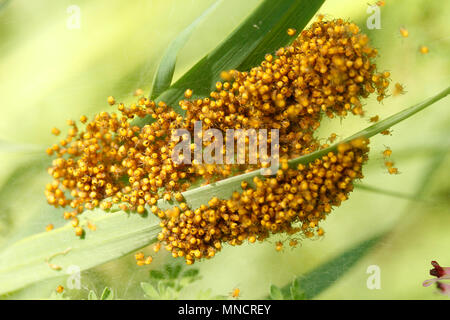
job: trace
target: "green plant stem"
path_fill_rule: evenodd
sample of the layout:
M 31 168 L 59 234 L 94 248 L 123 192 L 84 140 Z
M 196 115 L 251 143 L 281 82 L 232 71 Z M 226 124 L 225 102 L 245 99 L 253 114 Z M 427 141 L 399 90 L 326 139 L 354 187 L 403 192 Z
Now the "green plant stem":
M 331 146 L 301 157 L 291 160 L 290 163 L 293 167 L 298 164 L 306 164 L 330 152 L 336 151 L 338 145 L 342 143 L 347 143 L 355 139 L 363 137 L 366 138 L 370 138 L 379 133 L 390 128 L 395 125 L 421 111 L 450 94 L 450 87 L 447 88 L 435 95 L 415 105 L 401 111 L 373 125 L 362 130 L 338 143 Z
M 395 191 L 387 190 L 363 184 L 354 184 L 354 187 L 363 190 L 371 192 L 388 196 L 398 198 L 419 202 L 430 202 L 426 200 L 421 198 L 418 198 L 414 195 Z

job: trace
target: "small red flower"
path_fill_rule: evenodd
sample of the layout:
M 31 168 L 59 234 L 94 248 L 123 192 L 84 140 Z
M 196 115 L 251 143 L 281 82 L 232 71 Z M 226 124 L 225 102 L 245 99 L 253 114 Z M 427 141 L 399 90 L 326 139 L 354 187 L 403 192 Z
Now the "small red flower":
M 446 275 L 450 275 L 450 268 L 448 267 L 444 268 L 439 265 L 436 261 L 432 261 L 431 263 L 434 267 L 434 268 L 430 270 L 430 275 L 440 278 L 444 277 Z
M 445 287 L 442 288 L 446 288 L 446 286 L 450 286 L 444 283 L 440 282 L 440 280 L 449 279 L 450 279 L 450 267 L 441 267 L 436 261 L 432 261 L 431 263 L 434 268 L 430 270 L 430 275 L 437 277 L 435 278 L 426 280 L 423 282 L 423 286 L 427 287 L 431 285 L 436 282 L 438 283 L 438 288 L 440 284 Z M 450 289 L 445 289 L 449 291 L 450 291 Z

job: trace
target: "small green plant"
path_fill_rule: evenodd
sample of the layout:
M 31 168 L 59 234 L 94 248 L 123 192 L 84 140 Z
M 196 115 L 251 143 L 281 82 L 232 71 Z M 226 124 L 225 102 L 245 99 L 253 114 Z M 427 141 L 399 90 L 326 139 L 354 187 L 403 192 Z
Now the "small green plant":
M 88 296 L 88 300 L 113 300 L 115 299 L 114 290 L 108 287 L 105 287 L 99 298 L 95 292 L 96 291 L 91 290 L 89 291 Z
M 296 278 L 290 285 L 288 294 L 284 293 L 283 293 L 282 289 L 278 287 L 275 285 L 271 285 L 270 290 L 269 299 L 274 300 L 305 300 L 305 294 L 300 287 L 299 281 Z
M 195 268 L 187 268 L 183 265 L 179 263 L 169 263 L 164 266 L 163 271 L 155 270 L 151 270 L 149 274 L 150 281 L 146 282 L 142 282 L 141 287 L 144 292 L 146 297 L 152 300 L 174 300 L 179 299 L 185 289 L 191 284 L 200 279 L 199 270 Z M 225 297 L 217 296 L 213 296 L 210 289 L 199 292 L 197 299 L 220 299 Z

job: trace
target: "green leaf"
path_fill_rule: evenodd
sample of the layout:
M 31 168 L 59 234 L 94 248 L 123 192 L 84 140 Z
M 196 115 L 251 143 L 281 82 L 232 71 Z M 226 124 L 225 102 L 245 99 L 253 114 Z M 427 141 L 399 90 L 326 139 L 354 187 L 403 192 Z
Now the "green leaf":
M 449 150 L 448 149 L 443 152 L 437 153 L 432 159 L 429 164 L 427 169 L 422 173 L 421 181 L 418 185 L 420 187 L 416 190 L 415 195 L 417 198 L 421 198 L 429 192 L 429 187 L 433 179 L 436 172 L 440 167 L 446 161 Z
M 298 279 L 295 279 L 292 283 L 289 289 L 290 289 L 290 295 L 292 300 L 305 300 L 306 295 L 304 291 L 302 290 Z
M 237 67 L 240 70 L 248 70 L 259 64 L 267 53 L 273 53 L 281 47 L 288 45 L 293 39 L 293 37 L 287 34 L 287 29 L 290 28 L 297 30 L 297 34 L 303 30 L 308 23 L 313 17 L 325 1 L 326 0 L 315 0 L 311 1 L 294 1 L 286 11 L 282 17 L 277 22 L 252 51 Z
M 167 284 L 164 282 L 161 281 L 157 283 L 157 290 L 161 299 L 162 298 L 165 296 L 167 288 Z
M 88 300 L 98 300 L 98 297 L 96 293 L 92 290 L 90 290 L 88 294 Z
M 103 292 L 101 296 L 101 300 L 114 300 L 114 293 L 109 287 L 105 287 Z
M 196 19 L 177 36 L 170 44 L 167 48 L 159 65 L 157 71 L 154 76 L 151 95 L 151 99 L 155 99 L 163 92 L 169 88 L 171 84 L 179 51 L 183 48 L 193 32 L 199 23 L 214 10 L 221 1 L 221 0 L 215 2 Z
M 0 140 L 0 153 L 38 153 L 43 154 L 46 147 L 41 145 L 31 144 L 25 144 L 12 142 L 10 141 Z
M 106 213 L 98 209 L 83 214 L 82 219 L 90 221 L 99 227 L 94 233 L 88 230 L 85 239 L 79 239 L 75 237 L 73 229 L 69 224 L 49 232 L 43 232 L 25 238 L 9 246 L 0 253 L 0 294 L 13 291 L 35 282 L 58 276 L 64 275 L 63 269 L 71 265 L 76 265 L 85 270 L 122 256 L 155 242 L 159 229 L 159 220 L 153 215 L 142 217 L 136 214 L 129 214 L 119 211 Z M 186 201 L 193 209 L 208 202 L 212 197 L 229 198 L 234 191 L 240 190 L 240 183 L 245 180 L 251 183 L 253 177 L 260 175 L 260 171 L 256 170 L 251 172 L 236 176 L 184 192 L 183 195 Z M 449 94 L 450 87 L 440 93 L 416 105 L 406 109 L 378 123 L 367 128 L 344 140 L 348 142 L 358 137 L 371 137 L 419 112 Z M 298 158 L 291 160 L 290 164 L 294 166 L 300 163 L 306 164 L 337 148 L 337 144 Z M 46 260 L 53 256 L 51 263 L 61 266 L 63 270 L 57 271 L 52 269 L 47 265 Z M 171 207 L 170 203 L 160 200 L 157 205 L 164 210 Z M 61 253 L 71 248 L 65 255 Z
M 45 172 L 46 167 L 48 167 L 48 159 L 44 158 L 44 156 L 34 154 L 24 159 L 19 163 L 18 163 L 14 169 L 8 173 L 0 187 L 0 201 L 3 205 L 0 214 L 0 232 L 1 238 L 5 237 L 5 241 L 1 241 L 0 250 L 19 239 L 22 235 L 35 233 L 39 230 L 33 230 L 37 224 L 33 226 L 27 226 L 21 225 L 18 231 L 14 226 L 15 203 L 9 201 L 17 196 L 17 189 L 26 190 L 26 188 L 30 186 L 30 182 L 37 174 Z M 40 219 L 44 216 L 42 214 L 36 219 Z
M 156 270 L 151 270 L 150 273 L 150 278 L 156 280 L 160 280 L 165 278 L 164 274 L 160 271 Z
M 427 200 L 415 196 L 415 195 L 411 194 L 407 194 L 402 192 L 387 190 L 364 184 L 354 184 L 355 188 L 362 190 L 393 197 L 398 198 L 400 198 L 413 201 L 418 201 L 422 202 Z
M 293 40 L 286 33 L 287 28 L 295 28 L 300 31 L 306 26 L 325 0 L 286 0 L 282 1 L 264 0 L 221 44 L 197 63 L 185 74 L 157 98 L 174 107 L 178 112 L 183 113 L 176 103 L 183 98 L 185 90 L 189 88 L 193 90 L 195 96 L 209 96 L 210 91 L 219 79 L 221 71 L 232 69 L 245 69 L 260 63 L 266 53 L 272 52 Z
M 284 298 L 280 288 L 274 285 L 271 285 L 270 290 L 270 299 L 273 300 L 283 300 Z
M 151 299 L 158 300 L 160 299 L 160 295 L 159 293 L 152 284 L 146 282 L 142 282 L 141 284 L 141 288 L 142 288 L 146 296 Z
M 165 287 L 161 294 L 161 298 L 164 300 L 177 300 L 178 298 L 178 293 L 171 287 Z
M 197 269 L 189 269 L 185 271 L 182 276 L 184 278 L 194 278 L 198 276 L 199 272 L 199 270 Z
M 89 221 L 97 226 L 97 231 L 91 231 L 85 227 L 86 236 L 82 239 L 75 236 L 73 227 L 69 224 L 51 231 L 39 233 L 29 236 L 9 246 L 0 253 L 0 294 L 14 291 L 32 283 L 51 278 L 65 275 L 65 269 L 72 265 L 79 266 L 82 271 L 118 258 L 156 241 L 156 236 L 159 231 L 159 220 L 154 216 L 142 217 L 136 214 L 128 214 L 120 211 L 107 213 L 99 209 L 82 214 L 84 215 L 80 220 L 82 227 Z M 50 267 L 48 263 L 61 267 L 60 271 Z
M 323 264 L 311 271 L 295 279 L 293 283 L 289 284 L 282 288 L 283 295 L 291 295 L 293 299 L 312 299 L 332 285 L 342 276 L 346 273 L 367 253 L 381 240 L 384 235 L 377 235 L 354 246 L 338 256 Z
M 168 276 L 168 278 L 173 279 L 179 278 L 178 277 L 182 269 L 182 265 L 177 263 L 174 264 L 167 264 L 165 267 L 166 272 Z

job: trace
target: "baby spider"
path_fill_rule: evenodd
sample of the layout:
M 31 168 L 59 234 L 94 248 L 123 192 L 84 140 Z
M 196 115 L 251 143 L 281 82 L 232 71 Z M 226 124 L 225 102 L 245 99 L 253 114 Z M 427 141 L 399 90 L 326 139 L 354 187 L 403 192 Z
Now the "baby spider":
M 380 116 L 376 115 L 374 116 L 369 119 L 371 123 L 372 122 L 375 123 L 379 121 L 379 117 Z
M 388 168 L 392 168 L 394 164 L 394 162 L 390 161 L 385 161 L 385 166 Z
M 382 152 L 384 158 L 390 157 L 392 155 L 392 151 L 389 147 L 385 147 L 387 148 Z
M 397 96 L 405 94 L 406 91 L 404 90 L 404 86 L 401 84 L 397 82 L 394 87 L 393 94 L 395 96 Z
M 427 46 L 423 45 L 421 46 L 420 46 L 419 50 L 421 54 L 428 54 L 429 50 L 429 48 Z
M 389 174 L 393 175 L 394 174 L 399 174 L 398 168 L 393 167 L 389 167 L 388 170 Z
M 240 290 L 239 288 L 235 288 L 231 293 L 231 297 L 235 299 L 238 299 L 240 296 Z
M 275 246 L 276 251 L 280 252 L 283 248 L 283 243 L 280 241 L 279 240 L 276 244 L 276 248 Z
M 399 30 L 400 34 L 403 38 L 407 38 L 409 36 L 409 32 L 406 28 L 402 27 Z
M 327 140 L 331 143 L 332 143 L 337 139 L 337 135 L 336 133 L 332 133 L 328 139 Z

